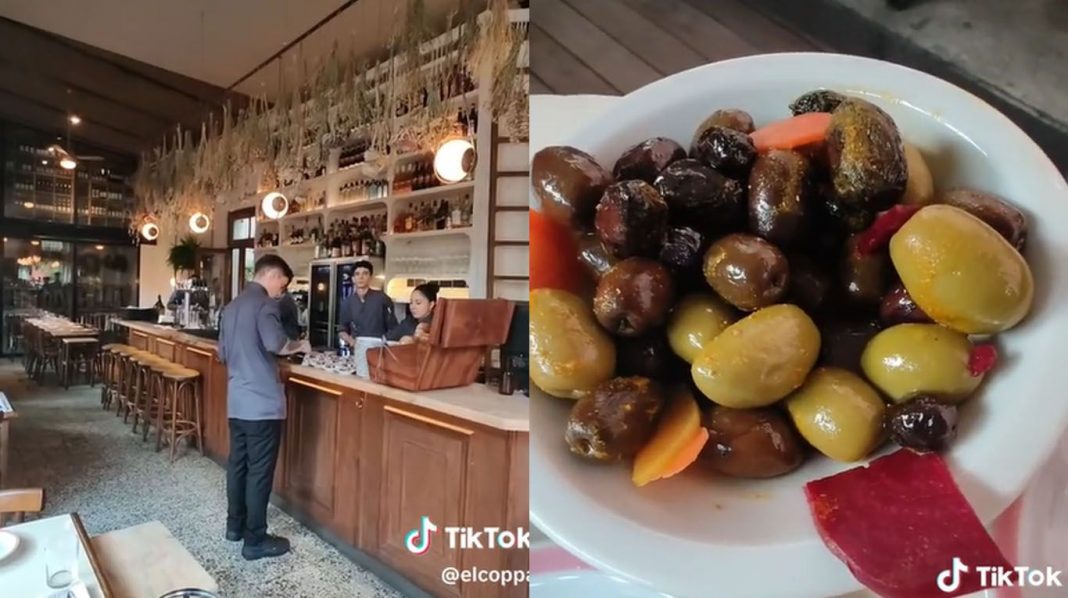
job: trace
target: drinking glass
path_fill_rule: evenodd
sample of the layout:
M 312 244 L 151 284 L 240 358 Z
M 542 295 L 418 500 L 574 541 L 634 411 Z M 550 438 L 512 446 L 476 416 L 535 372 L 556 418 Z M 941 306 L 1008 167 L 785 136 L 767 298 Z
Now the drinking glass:
M 68 587 L 78 579 L 78 563 L 80 556 L 80 543 L 73 528 L 70 528 L 70 534 L 55 538 L 44 547 L 44 557 L 46 573 L 46 582 L 49 587 L 58 589 Z

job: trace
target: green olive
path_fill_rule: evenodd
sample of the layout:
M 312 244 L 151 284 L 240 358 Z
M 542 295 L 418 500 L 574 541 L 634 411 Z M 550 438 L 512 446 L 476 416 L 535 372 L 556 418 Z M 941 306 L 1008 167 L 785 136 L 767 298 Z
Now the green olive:
M 864 459 L 883 439 L 883 422 L 886 408 L 876 391 L 860 377 L 847 370 L 835 368 L 817 368 L 811 374 L 803 386 L 785 400 L 785 404 L 795 426 L 806 441 L 823 454 L 835 460 L 848 462 Z
M 676 306 L 667 327 L 668 341 L 673 351 L 688 363 L 692 363 L 700 352 L 708 342 L 737 320 L 737 312 L 713 294 L 691 294 L 683 298 Z
M 542 391 L 557 397 L 578 399 L 613 376 L 616 363 L 616 350 L 611 338 L 595 321 L 591 307 L 576 296 L 565 291 L 549 289 L 537 289 L 530 293 L 531 316 L 530 330 L 531 363 L 530 378 Z
M 818 358 L 820 347 L 820 336 L 817 327 L 805 312 L 792 304 L 777 304 L 757 311 L 730 326 L 706 344 L 693 363 L 691 371 L 694 382 L 700 391 L 713 402 L 727 407 L 742 408 L 762 407 L 773 403 L 786 396 L 801 385 Z
M 861 366 L 867 378 L 896 403 L 904 402 L 916 394 L 930 394 L 947 401 L 960 400 L 971 394 L 982 381 L 984 374 L 972 375 L 969 366 L 972 345 L 964 334 L 933 324 L 917 324 L 909 323 L 890 327 L 875 335 L 866 346 L 861 357 Z
M 1033 280 L 1031 271 L 1022 256 L 994 229 L 975 216 L 959 208 L 946 205 L 928 205 L 913 215 L 890 241 L 890 256 L 902 282 L 916 303 L 932 320 L 955 330 L 970 334 L 991 334 L 1011 328 L 1023 319 L 1031 308 L 1033 297 Z

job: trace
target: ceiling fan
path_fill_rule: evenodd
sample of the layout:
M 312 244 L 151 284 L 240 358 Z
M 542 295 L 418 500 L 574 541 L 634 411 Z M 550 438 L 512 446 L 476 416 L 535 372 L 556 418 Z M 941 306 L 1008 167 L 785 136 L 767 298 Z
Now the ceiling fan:
M 61 168 L 68 170 L 74 170 L 80 161 L 88 162 L 93 161 L 102 161 L 106 159 L 102 156 L 88 155 L 76 155 L 67 148 L 72 148 L 71 135 L 71 125 L 80 123 L 82 120 L 75 115 L 70 115 L 67 120 L 67 137 L 65 146 L 58 144 L 53 144 L 47 147 L 47 151 L 57 160 Z

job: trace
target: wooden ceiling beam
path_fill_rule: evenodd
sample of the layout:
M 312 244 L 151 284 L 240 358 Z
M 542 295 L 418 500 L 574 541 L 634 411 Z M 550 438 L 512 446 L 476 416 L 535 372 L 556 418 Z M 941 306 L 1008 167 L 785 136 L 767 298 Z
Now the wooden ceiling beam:
M 66 113 L 0 90 L 0 117 L 15 124 L 23 125 L 47 132 L 54 132 L 57 137 L 64 137 L 64 132 L 57 129 L 56 124 L 66 117 Z M 140 151 L 148 146 L 145 140 L 101 125 L 92 125 L 88 125 L 76 133 L 72 131 L 72 141 L 76 144 L 84 144 L 118 152 L 124 155 L 136 157 Z M 75 154 L 79 153 L 79 148 L 75 146 Z

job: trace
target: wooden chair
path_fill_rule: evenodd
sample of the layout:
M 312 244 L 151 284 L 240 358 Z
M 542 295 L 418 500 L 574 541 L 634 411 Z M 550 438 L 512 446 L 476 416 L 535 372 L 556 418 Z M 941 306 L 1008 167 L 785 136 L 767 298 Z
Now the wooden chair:
M 40 513 L 44 507 L 44 490 L 40 488 L 24 488 L 20 489 L 4 490 L 0 491 L 0 528 L 5 525 L 8 518 L 15 524 L 23 522 L 27 513 Z

